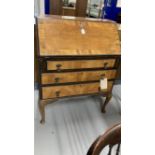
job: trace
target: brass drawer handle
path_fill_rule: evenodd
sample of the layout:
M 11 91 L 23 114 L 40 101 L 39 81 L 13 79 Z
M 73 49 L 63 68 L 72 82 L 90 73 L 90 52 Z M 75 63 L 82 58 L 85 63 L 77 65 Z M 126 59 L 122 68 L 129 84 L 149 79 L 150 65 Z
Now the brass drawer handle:
M 57 77 L 56 79 L 55 77 L 55 81 L 57 84 L 60 80 L 61 79 Z
M 100 76 L 102 80 L 105 76 L 105 73 L 100 75 Z
M 104 64 L 104 69 L 107 69 L 108 65 L 108 63 L 106 61 Z
M 60 95 L 60 91 L 56 91 L 56 97 L 59 97 Z
M 61 66 L 61 64 L 57 64 L 56 66 L 58 71 L 62 70 L 61 69 L 62 64 Z

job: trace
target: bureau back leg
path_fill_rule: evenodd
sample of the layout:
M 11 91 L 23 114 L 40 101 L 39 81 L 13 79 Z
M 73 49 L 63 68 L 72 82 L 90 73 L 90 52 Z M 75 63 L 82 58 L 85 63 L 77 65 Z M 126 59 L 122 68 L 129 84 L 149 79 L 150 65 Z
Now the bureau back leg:
M 111 99 L 112 98 L 112 94 L 110 92 L 108 95 L 107 93 L 106 99 L 104 103 L 102 103 L 101 111 L 104 113 L 106 112 L 106 109 L 105 109 L 107 105 Z

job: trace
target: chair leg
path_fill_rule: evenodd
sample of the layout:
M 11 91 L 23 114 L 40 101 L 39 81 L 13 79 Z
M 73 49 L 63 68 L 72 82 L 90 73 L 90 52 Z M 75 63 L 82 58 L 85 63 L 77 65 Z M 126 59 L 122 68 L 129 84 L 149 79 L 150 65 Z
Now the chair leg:
M 110 92 L 106 97 L 106 99 L 104 103 L 105 104 L 102 104 L 101 110 L 104 114 L 106 111 L 106 107 L 110 100 L 111 100 L 112 96 L 112 94 Z

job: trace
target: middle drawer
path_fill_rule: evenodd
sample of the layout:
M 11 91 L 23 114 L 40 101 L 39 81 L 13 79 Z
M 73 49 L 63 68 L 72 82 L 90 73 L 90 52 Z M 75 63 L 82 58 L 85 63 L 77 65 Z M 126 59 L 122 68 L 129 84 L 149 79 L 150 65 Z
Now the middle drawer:
M 116 70 L 101 70 L 99 71 L 81 71 L 75 72 L 59 73 L 42 73 L 41 82 L 43 84 L 50 84 L 63 83 L 76 82 L 91 81 L 95 81 L 99 80 L 104 77 L 108 78 L 109 79 L 114 79 L 116 76 Z

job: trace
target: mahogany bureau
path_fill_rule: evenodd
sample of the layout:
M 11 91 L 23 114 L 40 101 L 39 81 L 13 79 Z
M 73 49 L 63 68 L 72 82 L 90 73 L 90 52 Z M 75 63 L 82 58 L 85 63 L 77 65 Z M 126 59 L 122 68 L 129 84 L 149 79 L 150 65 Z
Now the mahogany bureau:
M 102 103 L 102 112 L 105 112 L 105 108 L 111 97 L 112 88 L 116 77 L 118 68 L 120 61 L 120 42 L 116 23 L 111 21 L 103 20 L 95 20 L 83 18 L 75 18 L 59 16 L 43 16 L 37 18 L 37 22 L 38 48 L 39 79 L 39 104 L 41 116 L 41 123 L 45 122 L 45 107 L 49 102 L 54 101 L 61 98 L 68 97 L 97 94 L 103 97 L 107 97 L 104 103 Z M 101 79 L 107 79 L 107 89 L 101 89 L 100 87 Z

